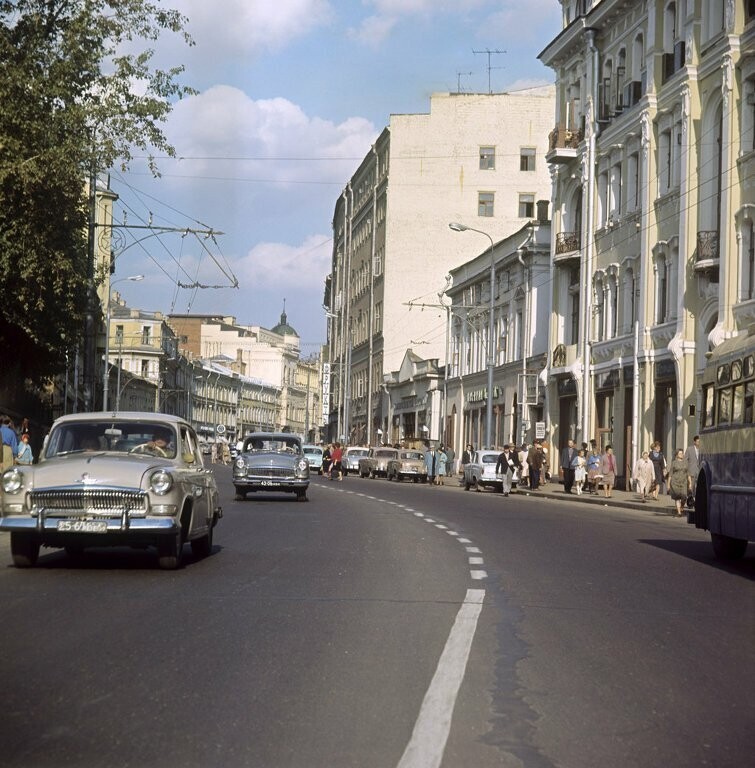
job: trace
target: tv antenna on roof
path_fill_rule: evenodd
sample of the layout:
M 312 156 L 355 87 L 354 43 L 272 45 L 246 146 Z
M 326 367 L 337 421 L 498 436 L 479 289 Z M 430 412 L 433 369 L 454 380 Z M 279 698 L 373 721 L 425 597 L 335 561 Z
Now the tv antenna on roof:
M 491 78 L 491 69 L 502 69 L 502 67 L 491 67 L 491 56 L 494 54 L 498 55 L 507 53 L 507 51 L 495 49 L 493 50 L 487 48 L 483 50 L 473 50 L 473 54 L 486 54 L 488 62 L 487 64 L 488 76 L 488 93 L 492 95 Z
M 473 72 L 465 72 L 457 71 L 457 93 L 462 93 L 461 84 L 461 76 L 469 76 L 473 74 Z

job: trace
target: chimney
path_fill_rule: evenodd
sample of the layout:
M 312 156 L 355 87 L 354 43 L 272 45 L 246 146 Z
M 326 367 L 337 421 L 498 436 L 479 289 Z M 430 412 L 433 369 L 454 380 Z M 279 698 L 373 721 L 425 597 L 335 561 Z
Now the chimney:
M 549 200 L 538 200 L 536 204 L 537 210 L 537 218 L 539 222 L 544 223 L 549 221 Z

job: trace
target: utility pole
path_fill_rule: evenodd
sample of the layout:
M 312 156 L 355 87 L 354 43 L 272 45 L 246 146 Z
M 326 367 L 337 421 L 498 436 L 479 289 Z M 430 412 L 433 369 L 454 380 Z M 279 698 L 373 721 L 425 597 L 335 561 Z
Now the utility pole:
M 500 50 L 496 49 L 492 50 L 487 48 L 483 50 L 473 50 L 473 54 L 477 55 L 482 54 L 487 54 L 488 87 L 488 93 L 492 95 L 491 78 L 491 69 L 502 69 L 502 67 L 492 67 L 491 62 L 491 55 L 498 55 L 508 53 L 504 50 Z

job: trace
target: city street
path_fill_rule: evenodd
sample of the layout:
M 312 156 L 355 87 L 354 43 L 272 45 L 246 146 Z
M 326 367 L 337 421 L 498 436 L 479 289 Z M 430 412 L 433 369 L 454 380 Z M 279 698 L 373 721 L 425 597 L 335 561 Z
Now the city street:
M 99 549 L 73 561 L 61 550 L 44 550 L 34 570 L 12 568 L 7 534 L 0 538 L 0 587 L 3 597 L 3 684 L 1 689 L 3 766 L 258 766 L 262 768 L 416 768 L 517 767 L 742 766 L 750 763 L 755 746 L 755 657 L 755 551 L 733 566 L 714 561 L 708 535 L 658 509 L 630 509 L 543 498 L 346 477 L 342 483 L 313 477 L 307 504 L 290 496 L 251 496 L 244 502 L 233 501 L 230 467 L 216 467 L 225 515 L 216 530 L 213 556 L 196 561 L 186 546 L 184 569 L 160 572 L 153 552 Z

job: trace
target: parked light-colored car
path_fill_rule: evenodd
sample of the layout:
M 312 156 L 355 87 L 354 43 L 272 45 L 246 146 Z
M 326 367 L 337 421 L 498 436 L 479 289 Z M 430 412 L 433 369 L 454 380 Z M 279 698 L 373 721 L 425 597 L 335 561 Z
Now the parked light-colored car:
M 396 449 L 384 447 L 369 448 L 369 455 L 359 460 L 359 476 L 374 478 L 378 476 L 386 476 L 388 461 L 397 457 L 398 453 Z
M 387 461 L 386 476 L 388 480 L 396 479 L 400 481 L 406 478 L 412 479 L 415 482 L 427 482 L 427 470 L 423 453 L 415 450 L 399 450 L 397 458 Z
M 245 438 L 241 454 L 233 464 L 233 481 L 236 492 L 236 500 L 243 500 L 248 492 L 285 492 L 294 493 L 299 501 L 306 501 L 310 477 L 309 463 L 304 455 L 300 438 L 290 433 L 260 433 L 253 433 Z
M 369 448 L 362 446 L 350 446 L 345 449 L 342 458 L 342 466 L 343 474 L 346 475 L 350 472 L 355 473 L 359 472 L 359 462 L 361 458 L 366 458 L 369 454 Z
M 502 490 L 502 478 L 496 474 L 495 470 L 500 451 L 492 450 L 482 450 L 474 452 L 471 463 L 464 465 L 464 472 L 463 483 L 466 491 L 473 487 L 479 492 L 485 487 L 500 491 Z
M 213 529 L 222 516 L 214 474 L 204 467 L 199 440 L 190 425 L 178 417 L 161 414 L 132 412 L 118 415 L 107 413 L 73 414 L 56 420 L 44 444 L 38 465 L 13 467 L 2 474 L 0 504 L 0 530 L 10 532 L 12 558 L 17 567 L 34 566 L 41 547 L 59 547 L 74 555 L 89 547 L 114 546 L 156 546 L 161 568 L 172 569 L 180 566 L 184 543 L 189 541 L 196 557 L 211 554 Z

